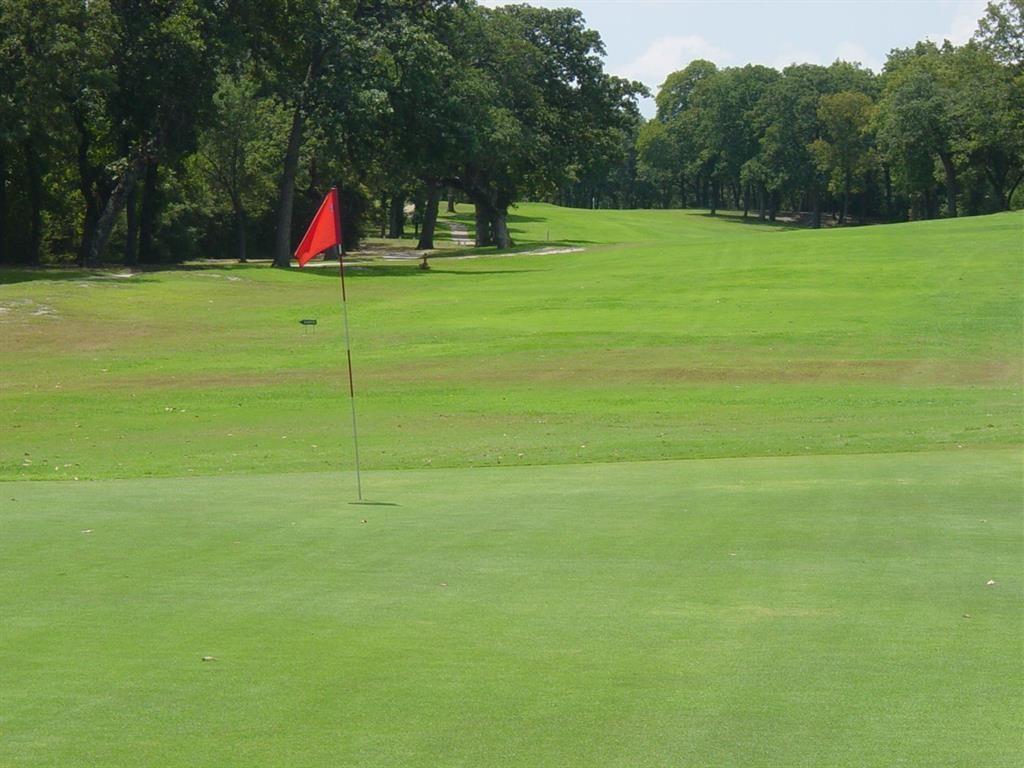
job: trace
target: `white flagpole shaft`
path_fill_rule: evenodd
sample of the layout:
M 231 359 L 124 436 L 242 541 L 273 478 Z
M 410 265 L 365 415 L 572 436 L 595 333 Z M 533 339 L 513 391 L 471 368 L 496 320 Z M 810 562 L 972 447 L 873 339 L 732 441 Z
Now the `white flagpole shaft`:
M 344 278 L 344 268 L 341 247 L 339 244 L 336 248 L 339 261 L 339 267 L 341 279 L 342 305 L 349 386 L 355 465 L 355 470 L 357 485 L 357 496 L 359 501 L 363 500 L 361 488 L 361 479 L 358 436 L 354 389 L 348 314 Z

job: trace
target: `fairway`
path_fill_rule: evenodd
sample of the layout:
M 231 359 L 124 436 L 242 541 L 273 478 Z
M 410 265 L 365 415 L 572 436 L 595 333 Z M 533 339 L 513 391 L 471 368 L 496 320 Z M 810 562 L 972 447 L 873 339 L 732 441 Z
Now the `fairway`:
M 521 253 L 488 254 L 446 244 L 426 273 L 400 260 L 353 260 L 348 287 L 367 496 L 380 505 L 355 506 L 337 272 L 216 264 L 117 277 L 105 271 L 0 271 L 0 621 L 0 766 L 358 765 L 363 766 L 853 766 L 1018 765 L 1022 748 L 1022 314 L 1024 214 L 813 232 L 685 211 L 581 211 L 524 203 L 509 220 Z

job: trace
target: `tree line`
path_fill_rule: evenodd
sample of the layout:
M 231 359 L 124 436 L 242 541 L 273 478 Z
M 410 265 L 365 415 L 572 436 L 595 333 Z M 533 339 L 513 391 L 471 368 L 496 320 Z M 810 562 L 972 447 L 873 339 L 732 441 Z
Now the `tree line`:
M 338 185 L 343 201 L 346 247 L 353 248 L 379 218 L 401 233 L 406 201 L 416 200 L 420 248 L 431 248 L 439 201 L 447 189 L 476 204 L 478 243 L 509 246 L 508 209 L 518 199 L 550 195 L 577 174 L 617 160 L 624 131 L 638 119 L 636 101 L 644 86 L 605 73 L 601 37 L 585 26 L 580 12 L 515 6 L 493 9 L 460 0 L 0 0 L 0 261 L 140 264 L 219 254 L 269 256 L 285 267 L 300 229 L 331 185 Z
M 657 94 L 657 116 L 645 122 L 636 106 L 646 87 L 604 72 L 602 41 L 576 10 L 512 6 L 489 8 L 464 0 L 0 0 L 0 262 L 137 265 L 216 255 L 261 256 L 285 267 L 301 228 L 331 185 L 340 187 L 347 249 L 371 231 L 401 237 L 410 201 L 420 249 L 431 249 L 440 202 L 457 198 L 475 203 L 477 244 L 509 247 L 508 211 L 516 201 L 531 199 L 585 207 L 731 207 L 773 219 L 779 211 L 801 211 L 815 227 L 826 212 L 842 222 L 951 216 L 1001 210 L 1020 203 L 1024 162 L 1024 0 L 991 3 L 973 41 L 963 46 L 924 44 L 892 52 L 880 76 L 855 64 L 722 67 L 700 60 L 669 76 Z
M 656 96 L 657 117 L 636 127 L 635 173 L 628 186 L 608 186 L 589 192 L 595 200 L 644 207 L 733 208 L 774 220 L 780 210 L 804 213 L 807 224 L 821 227 L 823 211 L 838 221 L 894 221 L 987 213 L 1024 205 L 1021 184 L 1024 174 L 1024 0 L 990 3 L 972 40 L 963 46 L 925 42 L 891 52 L 880 76 L 854 63 L 838 61 L 829 66 L 796 64 L 780 71 L 757 65 L 721 69 L 701 59 L 668 76 Z

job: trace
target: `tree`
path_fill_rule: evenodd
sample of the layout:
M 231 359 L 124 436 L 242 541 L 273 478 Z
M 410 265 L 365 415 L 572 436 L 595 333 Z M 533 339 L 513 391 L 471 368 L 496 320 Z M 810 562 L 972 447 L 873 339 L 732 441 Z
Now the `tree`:
M 870 152 L 872 143 L 871 123 L 874 110 L 871 98 L 862 93 L 843 91 L 838 93 L 821 97 L 818 109 L 818 117 L 823 127 L 823 137 L 813 141 L 812 148 L 819 168 L 830 175 L 833 189 L 842 192 L 844 202 L 839 223 L 844 223 L 848 218 L 849 201 L 855 178 L 863 174 L 869 167 L 871 160 Z
M 955 154 L 961 127 L 956 119 L 953 80 L 949 62 L 955 49 L 947 43 L 941 50 L 931 43 L 920 43 L 913 49 L 892 52 L 887 63 L 886 81 L 879 107 L 877 128 L 882 146 L 892 162 L 901 167 L 904 181 L 928 197 L 930 182 L 921 172 L 923 158 L 931 157 L 941 162 L 945 183 L 947 217 L 957 216 L 957 159 Z
M 772 198 L 787 195 L 796 199 L 795 207 L 801 207 L 800 202 L 806 196 L 811 207 L 811 227 L 818 228 L 821 224 L 821 200 L 824 181 L 811 148 L 814 142 L 821 138 L 822 129 L 818 115 L 818 107 L 821 97 L 832 90 L 832 81 L 827 68 L 810 64 L 787 66 L 782 76 L 768 87 L 752 111 L 752 122 L 760 133 L 756 168 L 761 172 L 755 176 L 748 167 L 747 173 L 754 176 L 762 186 L 759 196 Z
M 700 82 L 714 76 L 718 71 L 715 64 L 706 60 L 695 60 L 681 70 L 669 74 L 659 90 L 656 98 L 657 112 L 655 119 L 641 127 L 637 137 L 638 171 L 642 178 L 656 190 L 662 207 L 670 207 L 677 190 L 681 207 L 687 206 L 687 181 L 694 181 L 699 188 L 700 167 L 697 159 L 694 135 L 695 113 L 689 109 L 694 91 Z
M 127 260 L 132 263 L 136 258 L 133 202 L 138 181 L 143 180 L 144 192 L 138 232 L 140 257 L 150 257 L 157 212 L 158 169 L 161 163 L 176 163 L 193 148 L 196 133 L 210 104 L 215 68 L 217 19 L 212 10 L 195 0 L 111 0 L 107 19 L 112 39 L 110 43 L 113 82 L 102 99 L 114 148 L 113 159 L 103 165 L 114 172 L 114 180 L 104 180 L 85 158 L 80 163 L 83 182 L 94 199 L 87 203 L 86 224 L 83 234 L 83 261 L 97 261 L 104 255 L 115 221 L 126 205 L 129 210 Z M 90 110 L 77 110 L 74 115 L 80 138 L 80 157 L 84 143 L 86 156 L 103 119 Z
M 972 39 L 984 49 L 989 51 L 998 62 L 1015 67 L 1018 71 L 1024 67 L 1024 0 L 999 0 L 999 2 L 989 2 L 984 15 L 979 21 L 979 27 Z
M 1008 210 L 1015 190 L 1024 177 L 1024 75 L 1015 75 L 1013 67 L 999 62 L 991 49 L 984 49 L 972 43 L 957 49 L 951 63 L 956 86 L 952 112 L 955 121 L 961 128 L 955 140 L 955 151 L 967 158 L 971 166 L 979 171 L 990 186 L 993 202 L 991 210 Z
M 237 75 L 222 74 L 218 78 L 214 101 L 214 118 L 210 125 L 200 134 L 197 151 L 192 157 L 192 164 L 217 194 L 212 195 L 217 202 L 228 202 L 234 220 L 238 261 L 246 261 L 246 230 L 248 214 L 259 214 L 269 207 L 273 194 L 275 174 L 280 165 L 279 149 L 288 126 L 287 114 L 278 99 L 260 95 L 258 84 L 247 70 Z
M 684 69 L 670 73 L 659 89 L 656 99 L 657 112 L 656 119 L 663 123 L 668 123 L 681 114 L 690 106 L 690 99 L 698 83 L 718 73 L 718 68 L 713 62 L 702 59 L 697 59 L 689 63 Z
M 711 180 L 710 211 L 713 215 L 720 203 L 722 190 L 731 191 L 734 205 L 739 207 L 742 188 L 741 172 L 745 163 L 757 154 L 759 134 L 750 118 L 758 101 L 767 89 L 780 76 L 775 70 L 758 65 L 748 65 L 741 68 L 727 68 L 701 80 L 693 90 L 689 108 L 694 114 L 694 130 L 692 134 L 701 170 Z
M 599 35 L 585 27 L 581 13 L 573 9 L 542 9 L 523 5 L 491 9 L 472 6 L 459 10 L 460 33 L 452 44 L 460 68 L 452 82 L 461 99 L 464 129 L 460 162 L 448 182 L 462 189 L 476 204 L 478 245 L 493 243 L 504 249 L 512 244 L 507 225 L 508 207 L 525 195 L 545 197 L 574 182 L 601 158 L 616 157 L 621 150 L 621 137 L 636 114 L 636 94 L 643 86 L 606 75 L 600 58 L 604 51 Z
M 47 176 L 58 169 L 75 150 L 74 132 L 67 130 L 87 113 L 96 115 L 104 109 L 112 83 L 108 73 L 111 50 L 106 41 L 111 19 L 108 6 L 104 2 L 86 3 L 74 0 L 47 0 L 38 3 L 25 0 L 0 0 L 0 179 L 0 258 L 6 255 L 11 241 L 6 223 L 8 170 L 17 167 L 18 186 L 14 204 L 23 204 L 21 215 L 28 223 L 28 238 L 19 242 L 23 260 L 38 264 L 42 252 L 44 207 L 55 202 L 47 187 Z M 88 162 L 89 146 L 78 145 L 80 163 Z M 73 119 L 67 120 L 69 110 Z

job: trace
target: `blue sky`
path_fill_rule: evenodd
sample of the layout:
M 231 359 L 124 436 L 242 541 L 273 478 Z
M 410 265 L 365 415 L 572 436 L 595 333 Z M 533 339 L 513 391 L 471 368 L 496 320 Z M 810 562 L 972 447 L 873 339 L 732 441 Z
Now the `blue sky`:
M 716 0 L 530 0 L 530 5 L 580 8 L 590 26 L 600 32 L 607 49 L 606 67 L 609 72 L 645 82 L 654 93 L 667 74 L 681 68 L 695 58 L 707 58 L 723 66 L 757 63 L 780 68 L 794 62 L 830 63 L 837 58 L 856 61 L 878 72 L 891 48 L 906 47 L 926 38 L 940 42 L 945 38 L 959 44 L 969 39 L 987 4 L 984 0 Z M 654 114 L 653 100 L 641 105 L 646 116 Z M 485 6 L 505 5 L 508 1 L 483 0 Z

